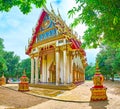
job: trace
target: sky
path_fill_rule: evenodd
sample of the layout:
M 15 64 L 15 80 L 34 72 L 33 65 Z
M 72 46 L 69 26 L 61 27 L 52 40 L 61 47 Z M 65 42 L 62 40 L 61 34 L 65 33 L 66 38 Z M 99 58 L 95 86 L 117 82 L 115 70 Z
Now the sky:
M 29 14 L 25 15 L 20 11 L 18 7 L 14 7 L 8 12 L 0 12 L 0 37 L 4 39 L 4 42 L 5 50 L 10 51 L 14 51 L 16 55 L 20 56 L 21 59 L 25 59 L 29 57 L 25 54 L 25 46 L 29 45 L 28 44 L 28 39 L 32 37 L 32 28 L 34 28 L 42 12 L 40 8 L 39 9 L 34 6 L 31 12 Z M 51 10 L 50 3 L 51 3 L 57 15 L 57 10 L 58 8 L 60 12 L 63 19 L 67 24 L 68 25 L 73 22 L 73 18 L 69 19 L 67 13 L 73 6 L 76 6 L 75 1 L 76 0 L 47 0 L 47 4 L 46 5 L 49 10 Z M 95 63 L 95 59 L 96 55 L 99 51 L 99 49 L 87 49 L 89 50 L 84 50 L 86 51 L 87 59 L 88 63 Z M 87 28 L 85 25 L 81 24 L 74 29 L 74 31 L 75 31 L 79 34 L 77 35 L 83 36 L 84 32 Z

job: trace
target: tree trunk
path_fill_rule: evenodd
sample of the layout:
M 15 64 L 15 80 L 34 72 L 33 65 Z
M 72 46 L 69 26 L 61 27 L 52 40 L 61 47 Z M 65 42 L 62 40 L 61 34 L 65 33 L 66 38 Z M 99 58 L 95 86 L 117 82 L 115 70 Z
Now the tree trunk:
M 114 72 L 111 76 L 113 83 L 114 81 Z
M 109 80 L 109 77 L 106 73 L 105 78 L 105 80 Z

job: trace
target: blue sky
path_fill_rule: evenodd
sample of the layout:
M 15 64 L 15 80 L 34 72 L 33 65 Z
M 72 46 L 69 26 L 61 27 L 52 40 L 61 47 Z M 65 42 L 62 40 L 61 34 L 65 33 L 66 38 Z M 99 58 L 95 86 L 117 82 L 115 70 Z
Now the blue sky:
M 33 5 L 33 8 L 31 12 L 27 15 L 22 14 L 18 8 L 17 7 L 13 7 L 8 13 L 4 12 L 0 12 L 0 37 L 4 39 L 5 50 L 10 51 L 14 51 L 16 55 L 19 55 L 21 59 L 24 59 L 28 57 L 29 56 L 25 55 L 25 46 L 29 45 L 28 44 L 28 37 L 29 39 L 32 35 L 32 28 L 34 28 L 41 13 L 41 9 L 36 9 Z M 47 0 L 47 5 L 46 5 L 49 10 L 51 10 L 50 6 L 50 2 L 51 3 L 56 13 L 58 8 L 60 12 L 62 17 L 66 22 L 69 26 L 73 19 L 71 18 L 72 19 L 68 19 L 67 13 L 72 7 L 76 5 L 75 2 L 75 0 Z M 95 57 L 99 50 L 92 49 L 90 50 L 86 50 L 88 63 L 95 62 Z M 81 24 L 74 29 L 81 37 L 84 33 L 84 32 L 86 29 L 85 25 L 81 25 Z

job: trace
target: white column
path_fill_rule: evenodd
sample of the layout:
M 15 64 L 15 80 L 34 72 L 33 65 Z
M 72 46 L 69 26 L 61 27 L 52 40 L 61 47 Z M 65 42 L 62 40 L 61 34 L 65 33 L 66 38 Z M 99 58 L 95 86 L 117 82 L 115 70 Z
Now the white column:
M 35 84 L 37 84 L 39 80 L 38 71 L 38 58 L 36 56 L 35 61 Z
M 47 55 L 45 55 L 44 58 L 44 81 L 47 82 Z
M 60 73 L 60 57 L 59 48 L 56 48 L 56 85 L 60 84 L 59 83 Z
M 73 57 L 72 54 L 70 60 L 71 58 L 71 73 L 70 71 L 71 75 L 70 73 L 71 78 L 70 81 L 72 84 L 73 80 Z
M 70 65 L 71 61 L 70 60 L 70 56 L 68 55 L 70 55 L 69 51 L 67 51 L 66 56 L 67 60 L 66 61 L 67 65 L 66 74 L 67 78 L 66 76 L 67 82 L 68 83 L 70 83 Z
M 45 66 L 44 56 L 44 54 L 42 57 L 42 82 L 45 82 L 45 76 L 44 78 L 45 72 L 44 68 Z
M 40 57 L 40 82 L 42 82 L 42 73 L 43 75 L 42 70 L 42 57 Z
M 34 82 L 34 58 L 31 58 L 31 84 L 35 83 Z
M 68 83 L 67 82 L 67 58 L 66 49 L 64 49 L 63 54 L 63 62 L 64 64 L 63 68 L 64 74 L 64 84 Z
M 44 54 L 42 57 L 42 82 L 46 82 L 44 80 Z
M 85 82 L 85 69 L 83 70 L 84 72 L 83 71 L 84 75 L 84 78 L 83 78 Z

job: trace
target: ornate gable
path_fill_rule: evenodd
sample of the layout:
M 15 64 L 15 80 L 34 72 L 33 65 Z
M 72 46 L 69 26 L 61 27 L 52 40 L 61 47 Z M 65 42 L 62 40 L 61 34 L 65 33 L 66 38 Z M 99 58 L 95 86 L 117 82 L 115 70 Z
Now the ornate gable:
M 39 30 L 37 38 L 37 42 L 44 40 L 50 37 L 56 36 L 57 34 L 57 28 L 55 27 L 55 23 L 50 17 L 48 13 L 47 12 L 43 20 Z
M 41 25 L 42 25 L 42 22 L 46 14 L 47 14 L 45 10 L 44 9 L 38 21 L 34 30 L 33 31 L 31 40 L 28 42 L 28 49 L 26 49 L 26 54 L 29 54 L 31 52 L 33 44 L 35 43 L 37 36 L 38 33 Z

